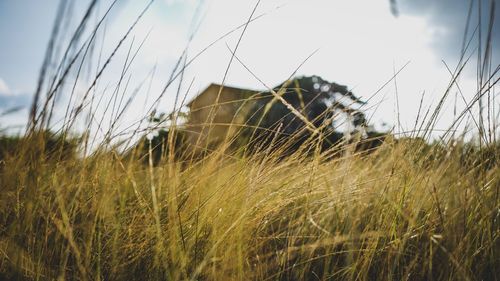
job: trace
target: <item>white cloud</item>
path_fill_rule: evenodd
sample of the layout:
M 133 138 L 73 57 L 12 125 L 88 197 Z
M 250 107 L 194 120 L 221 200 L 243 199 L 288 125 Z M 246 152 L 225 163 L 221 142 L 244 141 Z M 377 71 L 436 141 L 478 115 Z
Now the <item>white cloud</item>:
M 374 120 L 382 120 L 395 125 L 399 117 L 404 129 L 411 130 L 417 113 L 422 91 L 426 92 L 424 107 L 437 100 L 445 93 L 450 77 L 433 43 L 436 35 L 446 34 L 449 30 L 434 25 L 425 17 L 405 15 L 396 18 L 391 15 L 388 0 L 367 1 L 357 0 L 348 1 L 340 0 L 289 1 L 279 9 L 273 11 L 273 7 L 279 6 L 279 0 L 269 0 L 261 3 L 255 15 L 268 11 L 272 12 L 250 24 L 239 46 L 237 54 L 255 74 L 270 86 L 274 86 L 286 79 L 305 58 L 315 50 L 320 50 L 299 69 L 297 75 L 319 75 L 328 80 L 353 87 L 356 94 L 368 99 L 406 62 L 411 62 L 397 77 L 397 89 L 393 80 L 370 103 L 370 107 L 385 98 L 375 114 Z M 229 0 L 214 1 L 204 22 L 191 47 L 191 53 L 196 53 L 222 34 L 245 22 L 253 8 L 254 3 Z M 200 88 L 211 82 L 221 82 L 231 55 L 225 44 L 235 48 L 241 29 L 211 48 L 194 62 L 188 72 L 197 78 L 196 85 Z M 263 89 L 262 85 L 234 60 L 225 83 L 238 86 Z M 460 83 L 466 99 L 470 99 L 474 93 L 473 81 L 464 76 Z M 446 127 L 453 118 L 452 106 L 443 111 L 440 125 Z M 445 61 L 452 69 L 457 61 Z M 399 113 L 396 104 L 396 90 L 398 95 Z M 447 102 L 453 105 L 454 98 L 449 98 Z M 464 104 L 459 100 L 456 104 L 460 107 Z
M 9 88 L 6 82 L 1 78 L 0 79 L 0 95 L 10 95 L 11 93 Z
M 396 87 L 393 81 L 371 101 L 369 107 L 384 99 L 375 115 L 374 121 L 382 120 L 394 125 L 399 117 L 405 129 L 412 129 L 422 92 L 426 91 L 424 107 L 432 101 L 436 102 L 445 91 L 449 81 L 449 75 L 433 45 L 433 38 L 449 31 L 437 28 L 424 17 L 405 15 L 395 18 L 391 15 L 388 0 L 363 1 L 359 0 L 313 0 L 309 1 L 291 0 L 281 7 L 283 0 L 262 1 L 254 16 L 267 12 L 266 16 L 260 18 L 249 25 L 236 53 L 255 74 L 270 86 L 274 86 L 286 79 L 306 57 L 319 47 L 319 52 L 300 68 L 297 75 L 319 75 L 328 80 L 352 87 L 357 95 L 368 98 L 393 76 L 393 72 L 410 60 L 410 64 L 397 78 L 397 93 L 400 113 L 396 113 Z M 132 67 L 133 78 L 130 85 L 137 85 L 158 62 L 158 70 L 152 82 L 150 100 L 154 100 L 162 90 L 171 68 L 185 46 L 191 29 L 190 25 L 196 1 L 167 0 L 157 3 L 141 20 L 134 30 L 135 42 L 134 49 L 147 33 L 151 32 Z M 206 16 L 188 51 L 189 59 L 222 35 L 245 22 L 255 5 L 254 1 L 216 0 L 199 14 Z M 241 33 L 241 28 L 210 48 L 190 65 L 184 77 L 184 84 L 196 78 L 187 100 L 211 82 L 221 82 L 230 58 L 226 44 L 234 48 Z M 143 2 L 133 1 L 122 11 L 105 38 L 111 47 L 118 42 L 143 7 Z M 234 60 L 225 83 L 230 85 L 260 89 L 265 88 Z M 107 77 L 119 74 L 128 48 L 129 40 L 118 54 L 103 81 L 117 81 Z M 128 113 L 136 117 L 144 115 L 143 105 L 147 95 L 140 95 Z M 468 100 L 473 93 L 474 83 L 464 77 L 460 83 L 465 96 Z M 160 110 L 167 111 L 172 107 L 175 94 L 167 91 Z M 444 120 L 449 122 L 452 117 L 452 110 L 447 110 Z M 453 68 L 454 62 L 446 62 Z M 110 53 L 112 49 L 103 52 Z

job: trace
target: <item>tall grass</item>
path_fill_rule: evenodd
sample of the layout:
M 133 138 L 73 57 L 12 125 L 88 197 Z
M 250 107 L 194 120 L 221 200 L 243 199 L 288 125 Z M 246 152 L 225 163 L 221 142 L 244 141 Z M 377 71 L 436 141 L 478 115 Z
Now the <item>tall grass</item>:
M 355 155 L 323 162 L 321 154 L 309 159 L 298 154 L 277 162 L 276 156 L 234 159 L 213 156 L 184 168 L 180 163 L 169 163 L 155 167 L 146 165 L 136 159 L 123 159 L 115 152 L 107 152 L 89 157 L 52 160 L 33 150 L 42 141 L 34 137 L 17 151 L 3 160 L 1 176 L 2 188 L 1 207 L 2 229 L 0 246 L 3 254 L 0 268 L 4 278 L 51 279 L 55 278 L 86 279 L 130 279 L 283 280 L 326 278 L 345 280 L 494 280 L 498 278 L 499 220 L 498 190 L 500 183 L 499 146 L 484 150 L 461 142 L 449 147 L 430 146 L 416 140 L 397 141 L 389 140 L 377 151 L 368 155 Z
M 457 136 L 432 144 L 418 137 L 404 138 L 387 137 L 381 147 L 369 153 L 356 151 L 356 142 L 324 152 L 317 149 L 322 140 L 321 134 L 315 135 L 294 153 L 283 159 L 283 146 L 265 147 L 255 153 L 247 154 L 227 149 L 235 139 L 226 138 L 225 143 L 207 152 L 204 158 L 176 157 L 173 137 L 168 137 L 169 150 L 156 162 L 151 143 L 127 152 L 108 144 L 119 134 L 109 130 L 102 144 L 90 148 L 90 125 L 79 139 L 70 138 L 72 125 L 94 96 L 93 88 L 115 52 L 104 63 L 81 102 L 67 112 L 67 119 L 60 133 L 55 136 L 43 130 L 49 126 L 53 103 L 68 72 L 78 60 L 83 64 L 86 51 L 92 45 L 99 25 L 74 53 L 68 51 L 51 81 L 44 103 L 40 103 L 47 69 L 43 67 L 27 133 L 19 138 L 3 138 L 0 168 L 0 279 L 75 280 L 445 280 L 500 280 L 500 145 L 493 141 L 476 143 Z M 431 132 L 442 104 L 414 124 L 425 138 Z M 498 80 L 481 78 L 480 91 L 468 106 L 472 107 Z M 182 57 L 165 87 L 169 87 L 190 61 Z M 113 116 L 120 118 L 128 103 L 120 107 L 119 102 Z M 86 14 L 75 35 L 79 37 L 89 18 Z M 68 50 L 74 50 L 79 40 L 70 40 Z M 453 76 L 450 88 L 462 70 L 459 66 Z M 134 24 L 117 46 L 122 45 Z M 183 129 L 173 122 L 170 129 Z M 469 107 L 455 122 L 471 111 Z M 92 1 L 88 14 L 96 9 Z M 48 54 L 55 43 L 51 39 Z M 137 128 L 133 133 L 142 136 Z

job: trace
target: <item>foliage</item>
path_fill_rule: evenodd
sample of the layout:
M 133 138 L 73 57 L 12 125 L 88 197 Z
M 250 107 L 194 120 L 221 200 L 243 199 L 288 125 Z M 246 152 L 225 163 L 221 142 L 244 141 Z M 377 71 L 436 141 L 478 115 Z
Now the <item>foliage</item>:
M 275 149 L 286 146 L 285 154 L 289 154 L 300 149 L 304 144 L 321 135 L 320 151 L 326 151 L 340 144 L 346 134 L 353 136 L 366 131 L 367 123 L 364 113 L 355 107 L 365 104 L 345 86 L 327 81 L 318 76 L 311 76 L 307 77 L 299 77 L 283 83 L 273 89 L 274 95 L 270 92 L 263 93 L 259 96 L 248 117 L 248 127 L 244 129 L 243 136 L 247 141 L 248 147 L 252 152 L 271 145 Z M 344 132 L 337 129 L 340 124 L 352 129 L 348 132 Z M 384 137 L 380 132 L 367 132 L 371 136 Z M 276 98 L 276 94 L 282 98 L 284 102 Z M 372 146 L 377 144 L 373 141 Z
M 45 130 L 43 131 L 34 132 L 26 137 L 13 136 L 7 135 L 0 136 L 0 162 L 11 157 L 17 157 L 29 155 L 34 159 L 39 160 L 59 160 L 73 158 L 77 156 L 77 148 L 79 141 L 77 138 L 64 137 L 63 135 L 54 133 L 50 131 Z
M 150 136 L 144 136 L 139 140 L 138 144 L 131 149 L 130 153 L 143 160 L 145 164 L 149 164 L 149 156 L 151 155 L 151 160 L 155 166 L 157 165 L 171 156 L 178 160 L 183 158 L 186 154 L 187 149 L 186 136 L 185 132 L 177 130 L 158 129 Z M 173 155 L 169 155 L 171 151 Z

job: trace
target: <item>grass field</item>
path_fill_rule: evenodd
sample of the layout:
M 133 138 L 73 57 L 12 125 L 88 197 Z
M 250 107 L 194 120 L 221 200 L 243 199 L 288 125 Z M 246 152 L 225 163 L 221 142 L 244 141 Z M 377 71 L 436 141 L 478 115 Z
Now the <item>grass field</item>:
M 79 132 L 80 138 L 73 138 L 72 124 L 86 108 L 83 101 L 94 100 L 95 85 L 114 53 L 108 59 L 86 93 L 81 104 L 67 109 L 64 127 L 56 134 L 49 133 L 55 96 L 62 94 L 66 74 L 86 64 L 86 53 L 95 42 L 71 40 L 66 54 L 51 84 L 48 74 L 41 72 L 41 83 L 35 95 L 29 126 L 23 136 L 1 136 L 0 144 L 0 280 L 361 280 L 500 280 L 500 145 L 494 130 L 487 133 L 482 126 L 473 139 L 459 136 L 451 128 L 447 138 L 430 141 L 429 135 L 442 107 L 441 102 L 422 119 L 423 129 L 404 138 L 388 134 L 381 146 L 370 151 L 356 151 L 354 142 L 324 153 L 316 149 L 323 138 L 319 136 L 288 157 L 282 157 L 280 149 L 261 149 L 259 153 L 246 154 L 230 150 L 227 142 L 201 158 L 180 161 L 172 150 L 174 141 L 169 139 L 170 150 L 157 162 L 152 148 L 125 150 L 114 147 L 108 142 L 88 148 L 90 131 Z M 472 113 L 470 109 L 483 99 L 490 96 L 490 90 L 496 83 L 497 68 L 489 79 L 478 81 L 480 90 L 457 121 Z M 450 89 L 462 70 L 458 66 L 450 84 Z M 119 106 L 111 115 L 119 119 L 123 112 Z M 168 81 L 167 87 L 182 74 L 182 69 Z M 116 45 L 119 50 L 129 33 Z M 78 28 L 75 38 L 84 33 Z M 102 19 L 91 35 L 96 34 Z M 49 58 L 42 69 L 52 63 Z M 479 66 L 488 65 L 487 58 Z M 499 123 L 492 119 L 493 128 Z M 84 17 L 82 27 L 89 21 Z
M 40 150 L 46 142 L 44 134 L 21 139 L 12 154 L 5 157 L 0 168 L 1 195 L 0 270 L 2 278 L 110 280 L 182 280 L 302 280 L 497 280 L 499 276 L 499 230 L 500 146 L 480 148 L 460 141 L 448 146 L 428 145 L 417 139 L 389 140 L 379 149 L 369 154 L 347 156 L 327 161 L 317 154 L 309 158 L 298 154 L 280 161 L 272 154 L 236 159 L 215 154 L 186 168 L 177 163 L 166 163 L 158 166 L 144 165 L 143 161 L 110 151 L 83 158 L 68 155 L 54 160 Z

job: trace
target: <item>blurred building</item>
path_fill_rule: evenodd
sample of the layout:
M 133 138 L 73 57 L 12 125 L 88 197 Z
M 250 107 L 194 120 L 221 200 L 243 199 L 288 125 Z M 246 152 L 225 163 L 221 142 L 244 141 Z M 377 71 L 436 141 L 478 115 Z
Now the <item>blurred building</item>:
M 254 105 L 254 101 L 259 95 L 258 91 L 212 83 L 196 97 L 188 103 L 189 113 L 185 128 L 187 135 L 187 141 L 189 145 L 196 152 L 200 152 L 206 149 L 212 149 L 226 139 L 232 136 L 238 132 L 246 122 L 249 112 Z

